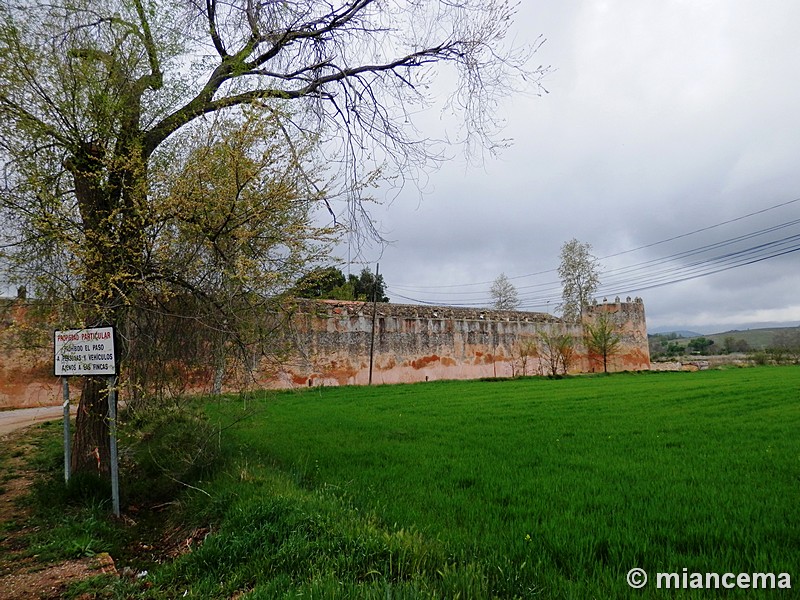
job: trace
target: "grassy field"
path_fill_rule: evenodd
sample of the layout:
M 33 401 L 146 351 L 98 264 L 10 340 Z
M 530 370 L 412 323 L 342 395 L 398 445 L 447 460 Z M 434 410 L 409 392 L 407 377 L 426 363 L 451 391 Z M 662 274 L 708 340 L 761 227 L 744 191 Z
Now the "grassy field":
M 50 480 L 37 487 L 36 518 L 30 553 L 72 557 L 110 551 L 120 566 L 148 572 L 145 578 L 100 579 L 76 586 L 63 597 L 168 599 L 187 598 L 477 598 L 607 599 L 612 598 L 716 598 L 720 590 L 657 590 L 656 572 L 790 573 L 793 590 L 725 590 L 725 598 L 795 597 L 800 572 L 800 367 L 774 367 L 717 371 L 467 382 L 440 382 L 401 386 L 321 388 L 199 403 L 214 427 L 189 412 L 165 413 L 137 434 L 140 444 L 124 443 L 123 510 L 139 524 L 109 521 L 104 490 L 86 496 L 85 486 L 73 487 L 65 499 L 59 469 L 58 427 L 42 429 L 48 441 L 39 459 Z M 634 566 L 647 570 L 652 580 L 643 590 L 630 590 L 625 576 Z M 173 560 L 164 558 L 177 554 L 164 545 L 164 531 L 173 540 L 186 538 L 192 549 Z M 177 480 L 186 484 L 174 503 Z M 151 537 L 146 544 L 139 538 L 143 526 Z
M 719 591 L 630 590 L 624 577 L 633 566 L 655 572 L 788 572 L 800 583 L 800 369 L 789 367 L 700 372 L 484 382 L 449 382 L 369 388 L 329 388 L 266 396 L 263 400 L 217 402 L 207 406 L 212 419 L 225 425 L 249 415 L 222 434 L 229 467 L 194 495 L 191 510 L 199 522 L 219 522 L 205 544 L 156 576 L 154 582 L 164 590 L 191 580 L 190 595 L 226 597 L 238 590 L 251 591 L 247 598 L 295 597 L 423 597 L 654 598 L 715 597 Z

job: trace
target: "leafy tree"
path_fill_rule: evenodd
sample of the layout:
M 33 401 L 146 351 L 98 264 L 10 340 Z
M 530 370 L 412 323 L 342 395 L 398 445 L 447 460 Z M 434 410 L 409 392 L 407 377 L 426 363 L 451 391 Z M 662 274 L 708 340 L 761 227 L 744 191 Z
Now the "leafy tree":
M 781 331 L 774 336 L 770 347 L 768 350 L 769 354 L 776 363 L 791 362 L 796 364 L 800 362 L 800 328 L 794 328 Z
M 579 323 L 583 308 L 589 305 L 599 285 L 599 262 L 591 253 L 591 245 L 572 239 L 562 245 L 558 270 L 562 285 L 562 301 L 558 308 L 564 320 L 571 323 Z
M 621 340 L 621 336 L 617 333 L 615 324 L 606 311 L 600 313 L 594 322 L 586 323 L 586 345 L 590 352 L 600 357 L 602 361 L 604 374 L 608 372 L 608 359 L 614 356 L 618 350 Z
M 748 352 L 750 349 L 748 342 L 742 338 L 737 339 L 732 336 L 726 336 L 723 341 L 723 353 L 728 354 L 738 352 Z
M 379 274 L 376 279 L 375 274 L 368 269 L 364 268 L 358 277 L 351 274 L 349 277 L 350 282 L 353 286 L 354 292 L 353 300 L 372 301 L 373 297 L 379 302 L 389 302 L 389 298 L 385 295 L 386 289 L 385 281 L 382 274 Z
M 695 353 L 700 354 L 707 354 L 709 351 L 711 346 L 714 345 L 714 341 L 710 339 L 703 337 L 699 337 L 693 339 L 689 341 L 687 345 L 687 349 Z
M 499 148 L 491 109 L 525 74 L 525 63 L 535 48 L 512 49 L 503 42 L 515 11 L 501 0 L 388 3 L 360 0 L 331 3 L 296 0 L 278 3 L 243 0 L 187 0 L 165 3 L 148 0 L 35 0 L 0 5 L 0 118 L 0 150 L 5 164 L 0 201 L 5 225 L 2 245 L 11 280 L 27 283 L 39 294 L 72 299 L 85 325 L 123 325 L 153 288 L 181 289 L 205 304 L 225 331 L 232 326 L 224 304 L 233 297 L 235 306 L 251 305 L 259 292 L 242 277 L 261 261 L 257 249 L 261 242 L 243 205 L 228 213 L 224 204 L 204 207 L 212 189 L 203 183 L 222 176 L 219 155 L 184 170 L 195 173 L 194 191 L 173 208 L 184 215 L 166 219 L 159 198 L 171 198 L 171 166 L 184 155 L 184 136 L 203 129 L 203 119 L 219 112 L 243 121 L 271 114 L 275 127 L 265 143 L 279 145 L 294 157 L 290 187 L 299 185 L 298 169 L 305 175 L 305 191 L 286 195 L 320 198 L 335 215 L 328 198 L 297 151 L 310 135 L 328 155 L 326 163 L 338 168 L 352 225 L 370 225 L 362 204 L 371 166 L 384 163 L 410 169 L 423 167 L 438 154 L 432 143 L 414 136 L 413 122 L 405 125 L 407 115 L 430 99 L 424 95 L 435 64 L 451 65 L 461 78 L 448 106 L 464 109 L 466 147 Z M 93 452 L 99 448 L 101 471 L 108 471 L 107 403 L 102 380 L 86 379 L 76 431 L 75 470 L 96 470 Z M 162 233 L 188 246 L 166 257 Z M 232 183 L 239 186 L 254 174 L 234 172 Z M 230 268 L 215 274 L 213 266 L 218 258 Z M 221 241 L 224 235 L 236 250 L 230 255 Z M 183 269 L 179 257 L 189 260 L 197 271 Z M 547 69 L 531 72 L 535 86 Z M 211 275 L 209 293 L 199 272 Z M 273 256 L 280 251 L 281 242 L 270 247 Z M 236 231 L 251 232 L 237 242 Z M 273 229 L 281 230 L 280 214 Z
M 389 298 L 385 295 L 386 285 L 383 276 L 379 274 L 376 281 L 375 275 L 368 269 L 362 269 L 359 276 L 351 274 L 346 278 L 340 269 L 333 267 L 316 269 L 303 276 L 293 288 L 292 293 L 298 297 L 309 298 L 372 301 L 374 291 L 378 302 L 389 302 Z
M 493 300 L 493 308 L 497 310 L 516 310 L 520 304 L 517 291 L 515 287 L 509 280 L 503 272 L 494 281 L 490 289 L 490 294 Z
M 346 284 L 346 279 L 341 270 L 335 267 L 316 268 L 300 278 L 293 288 L 292 294 L 298 297 L 305 298 L 333 298 L 332 293 Z
M 263 355 L 271 330 L 255 317 L 273 309 L 270 299 L 281 293 L 305 266 L 327 252 L 331 229 L 312 224 L 315 207 L 323 202 L 325 190 L 311 180 L 303 168 L 313 163 L 314 139 L 295 138 L 291 150 L 283 143 L 281 123 L 277 113 L 245 110 L 239 118 L 217 114 L 180 135 L 183 150 L 163 170 L 168 179 L 162 186 L 156 171 L 152 177 L 149 199 L 155 229 L 146 250 L 151 257 L 148 267 L 158 287 L 137 290 L 139 306 L 149 292 L 162 299 L 176 295 L 181 298 L 186 311 L 205 327 L 199 328 L 213 356 L 214 393 L 220 393 L 230 358 L 240 365 L 246 365 L 255 351 Z M 159 357 L 149 356 L 156 363 Z
M 670 341 L 667 345 L 665 352 L 666 356 L 673 357 L 678 356 L 684 354 L 687 348 L 674 341 Z
M 662 357 L 667 357 L 669 358 L 684 354 L 686 351 L 686 347 L 680 344 L 677 340 L 682 339 L 680 335 L 673 333 L 667 334 L 658 334 L 648 335 L 648 339 L 651 358 L 656 359 Z

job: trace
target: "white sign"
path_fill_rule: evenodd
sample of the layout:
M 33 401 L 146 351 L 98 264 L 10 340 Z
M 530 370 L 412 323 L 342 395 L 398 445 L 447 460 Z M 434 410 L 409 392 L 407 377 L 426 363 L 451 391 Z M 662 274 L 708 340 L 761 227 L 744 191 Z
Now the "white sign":
M 55 331 L 54 336 L 55 362 L 55 376 L 81 376 L 116 375 L 116 366 L 114 342 L 114 332 L 112 327 L 95 328 L 61 331 Z

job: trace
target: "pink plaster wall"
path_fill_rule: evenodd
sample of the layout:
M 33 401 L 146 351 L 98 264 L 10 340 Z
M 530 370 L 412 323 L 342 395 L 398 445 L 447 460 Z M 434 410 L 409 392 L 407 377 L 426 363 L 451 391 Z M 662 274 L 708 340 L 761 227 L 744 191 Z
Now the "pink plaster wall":
M 507 377 L 523 372 L 518 356 L 520 341 L 535 340 L 539 331 L 567 331 L 575 338 L 576 357 L 570 372 L 589 372 L 602 370 L 602 362 L 587 353 L 583 340 L 583 326 L 567 326 L 551 315 L 542 313 L 388 304 L 377 304 L 373 383 L 405 383 L 446 379 L 474 379 L 486 377 Z M 369 303 L 333 301 L 298 301 L 284 343 L 295 349 L 278 366 L 264 363 L 257 380 L 258 385 L 276 388 L 358 384 L 368 383 L 373 306 Z M 53 375 L 52 347 L 46 347 L 47 339 L 52 345 L 52 331 L 42 331 L 43 345 L 24 351 L 14 348 L 14 332 L 26 319 L 24 309 L 5 313 L 0 339 L 0 408 L 54 405 L 61 403 L 61 382 Z M 637 300 L 599 304 L 586 310 L 583 320 L 591 322 L 600 311 L 610 314 L 622 337 L 620 348 L 610 361 L 611 371 L 649 369 L 649 355 L 643 302 Z M 537 358 L 529 358 L 524 374 L 531 375 L 548 372 Z M 192 389 L 210 389 L 201 382 L 191 385 Z M 78 395 L 79 385 L 76 381 L 74 395 Z
M 391 304 L 377 304 L 373 373 L 373 383 L 405 383 L 442 379 L 475 379 L 485 377 L 507 377 L 523 372 L 518 358 L 520 340 L 534 340 L 540 331 L 568 331 L 575 341 L 576 356 L 570 372 L 588 372 L 602 370 L 602 362 L 587 353 L 582 325 L 566 325 L 551 314 Z M 273 386 L 293 386 L 367 384 L 369 377 L 369 357 L 373 309 L 372 304 L 357 302 L 323 301 L 301 304 L 293 320 L 296 354 L 286 362 Z M 609 363 L 609 371 L 649 369 L 649 355 L 643 302 L 633 301 L 598 304 L 587 309 L 583 321 L 590 322 L 601 312 L 608 312 L 619 331 L 622 343 Z M 547 369 L 532 357 L 525 367 L 525 374 L 547 373 Z

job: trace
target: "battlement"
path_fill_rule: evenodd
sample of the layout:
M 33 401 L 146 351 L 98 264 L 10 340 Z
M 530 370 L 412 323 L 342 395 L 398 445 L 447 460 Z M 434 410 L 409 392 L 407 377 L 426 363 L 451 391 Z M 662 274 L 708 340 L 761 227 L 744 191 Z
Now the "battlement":
M 574 350 L 569 367 L 571 373 L 602 370 L 602 363 L 588 351 L 585 341 L 586 327 L 603 314 L 609 317 L 620 340 L 619 346 L 609 361 L 609 371 L 649 369 L 649 360 L 644 305 L 641 299 L 621 301 L 617 298 L 614 302 L 597 302 L 586 308 L 580 324 L 569 324 L 548 313 L 439 306 L 300 299 L 293 301 L 285 308 L 288 326 L 274 344 L 282 349 L 280 361 L 262 359 L 255 374 L 258 386 L 275 387 L 323 385 L 366 384 L 369 380 L 369 366 L 373 363 L 373 383 L 397 383 L 444 379 L 471 379 L 541 373 L 546 374 L 546 359 L 541 347 L 542 339 L 551 334 L 569 336 Z M 24 352 L 15 349 L 14 335 L 19 331 L 38 331 L 43 340 L 52 340 L 52 331 L 46 321 L 34 323 L 24 299 L 6 300 L 3 327 L 0 331 L 0 406 L 27 406 L 59 403 L 59 386 L 52 369 L 52 348 L 46 348 L 46 341 Z M 204 389 L 203 374 L 198 374 L 192 389 Z M 522 365 L 523 348 L 527 354 Z
M 390 303 L 376 303 L 377 314 L 382 317 L 412 319 L 422 319 L 494 321 L 501 321 L 508 322 L 512 321 L 542 323 L 552 323 L 561 322 L 561 319 L 547 313 L 519 311 L 501 311 L 492 309 L 426 305 L 413 305 Z M 331 300 L 316 300 L 296 299 L 298 312 L 309 314 L 319 314 L 326 313 L 330 316 L 357 316 L 372 315 L 373 307 L 372 302 Z

